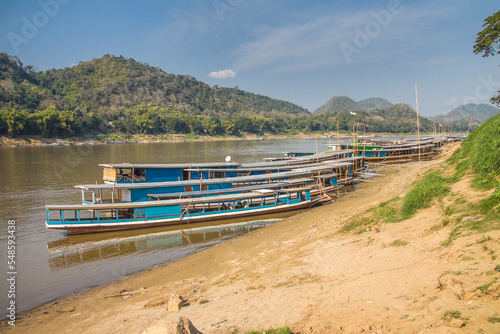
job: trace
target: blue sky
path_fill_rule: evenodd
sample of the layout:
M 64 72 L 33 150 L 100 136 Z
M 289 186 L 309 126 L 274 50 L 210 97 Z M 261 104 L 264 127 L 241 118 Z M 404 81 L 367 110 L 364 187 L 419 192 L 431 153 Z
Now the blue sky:
M 190 75 L 211 85 L 232 87 L 292 102 L 313 111 L 335 95 L 345 95 L 357 100 L 372 97 L 383 97 L 394 103 L 403 102 L 415 106 L 415 84 L 418 84 L 419 110 L 422 115 L 442 114 L 463 103 L 487 103 L 500 87 L 500 56 L 484 58 L 472 53 L 473 44 L 485 18 L 500 9 L 492 0 L 420 1 L 398 0 L 381 1 L 293 0 L 162 0 L 137 1 L 123 0 L 33 0 L 15 1 L 0 0 L 0 50 L 19 57 L 24 64 L 34 65 L 39 70 L 67 67 L 108 54 L 119 55 L 156 66 L 170 73 Z

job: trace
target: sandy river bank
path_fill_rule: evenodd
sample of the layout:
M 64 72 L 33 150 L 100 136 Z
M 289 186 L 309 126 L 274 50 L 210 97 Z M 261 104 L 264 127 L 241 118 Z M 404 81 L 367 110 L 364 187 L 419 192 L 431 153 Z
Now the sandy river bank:
M 337 233 L 338 228 L 350 217 L 404 192 L 419 175 L 418 163 L 381 167 L 380 176 L 361 185 L 360 189 L 331 204 L 299 214 L 278 223 L 169 264 L 151 269 L 51 303 L 18 316 L 15 328 L 3 323 L 0 329 L 9 333 L 167 333 L 166 326 L 177 317 L 186 316 L 202 333 L 233 333 L 273 327 L 290 326 L 294 332 L 307 333 L 367 332 L 378 333 L 489 333 L 500 332 L 500 324 L 488 320 L 499 316 L 498 287 L 491 294 L 483 295 L 476 293 L 476 287 L 499 276 L 497 272 L 489 273 L 497 262 L 476 242 L 478 235 L 465 236 L 444 249 L 440 243 L 447 238 L 451 230 L 444 228 L 431 233 L 431 228 L 442 219 L 439 207 L 435 206 L 419 212 L 411 219 L 395 224 L 384 224 L 358 235 Z M 174 294 L 182 296 L 189 304 L 178 311 L 167 311 L 167 300 Z M 455 148 L 455 144 L 445 148 L 445 152 L 436 159 L 424 164 L 421 172 L 442 164 Z M 466 181 L 457 182 L 453 191 L 466 193 L 470 197 L 475 195 Z M 494 252 L 500 252 L 499 231 L 488 232 L 494 242 L 488 247 Z M 404 246 L 390 247 L 396 239 L 406 241 Z M 450 312 L 460 312 L 461 317 L 449 318 Z

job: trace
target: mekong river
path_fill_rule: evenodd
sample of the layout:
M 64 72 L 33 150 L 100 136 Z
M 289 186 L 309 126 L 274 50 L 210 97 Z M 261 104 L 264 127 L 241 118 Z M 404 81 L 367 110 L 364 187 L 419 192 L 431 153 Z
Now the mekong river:
M 325 143 L 327 139 L 286 139 L 280 140 L 267 140 L 129 144 L 0 148 L 0 245 L 1 253 L 0 268 L 2 275 L 0 282 L 0 319 L 5 318 L 10 300 L 9 294 L 8 273 L 15 270 L 15 293 L 16 311 L 21 312 L 66 295 L 86 288 L 102 284 L 150 267 L 171 261 L 270 223 L 270 221 L 248 222 L 223 221 L 143 230 L 68 236 L 62 231 L 46 230 L 45 225 L 45 204 L 80 204 L 81 192 L 73 187 L 77 184 L 102 183 L 102 170 L 98 163 L 167 163 L 224 161 L 227 155 L 235 162 L 261 162 L 263 157 L 278 157 L 289 151 L 300 151 L 313 152 L 326 150 Z M 8 221 L 15 221 L 15 260 L 15 268 L 8 268 Z

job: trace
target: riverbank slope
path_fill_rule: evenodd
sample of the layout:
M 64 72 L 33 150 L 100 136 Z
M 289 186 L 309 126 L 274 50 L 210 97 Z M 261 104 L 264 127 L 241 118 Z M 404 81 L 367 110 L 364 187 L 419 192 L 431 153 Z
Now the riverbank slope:
M 167 333 L 168 324 L 180 316 L 186 316 L 202 333 L 234 333 L 273 327 L 289 326 L 297 333 L 427 332 L 440 333 L 480 332 L 491 333 L 500 331 L 499 272 L 496 256 L 500 251 L 500 232 L 496 229 L 483 234 L 465 234 L 444 248 L 441 244 L 449 238 L 453 227 L 441 224 L 446 214 L 440 202 L 420 211 L 410 219 L 391 224 L 376 224 L 363 233 L 339 233 L 339 229 L 350 219 L 397 195 L 403 195 L 413 182 L 426 171 L 441 166 L 457 147 L 458 143 L 447 145 L 435 160 L 420 165 L 413 163 L 381 167 L 377 178 L 368 180 L 355 191 L 331 204 L 296 215 L 272 226 L 256 231 L 180 260 L 65 298 L 19 315 L 14 328 L 3 323 L 1 329 L 14 333 Z M 451 193 L 472 203 L 489 196 L 490 192 L 481 192 L 471 188 L 470 179 L 466 178 L 452 185 Z M 188 304 L 177 311 L 167 311 L 168 300 L 173 295 L 180 295 Z

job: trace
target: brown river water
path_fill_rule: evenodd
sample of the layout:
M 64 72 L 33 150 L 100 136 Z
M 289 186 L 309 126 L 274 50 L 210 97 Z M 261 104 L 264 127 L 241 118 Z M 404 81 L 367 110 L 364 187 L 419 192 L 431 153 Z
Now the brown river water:
M 81 192 L 72 187 L 77 184 L 102 183 L 102 170 L 98 163 L 166 163 L 223 161 L 229 155 L 234 162 L 260 162 L 265 157 L 278 157 L 289 151 L 315 152 L 318 146 L 319 151 L 324 151 L 326 139 L 289 139 L 284 140 L 265 140 L 132 144 L 0 148 L 0 273 L 0 309 L 5 311 L 12 297 L 8 295 L 12 287 L 6 280 L 15 272 L 15 299 L 17 312 L 24 311 L 77 291 L 111 281 L 130 274 L 180 258 L 276 221 L 280 216 L 264 217 L 266 220 L 254 221 L 251 217 L 244 221 L 223 221 L 141 230 L 68 236 L 62 231 L 46 230 L 45 225 L 45 204 L 80 204 Z M 15 254 L 8 257 L 8 241 L 9 231 L 15 235 Z M 8 261 L 12 260 L 14 255 L 15 267 L 9 268 Z M 0 310 L 0 319 L 5 318 L 4 314 Z

